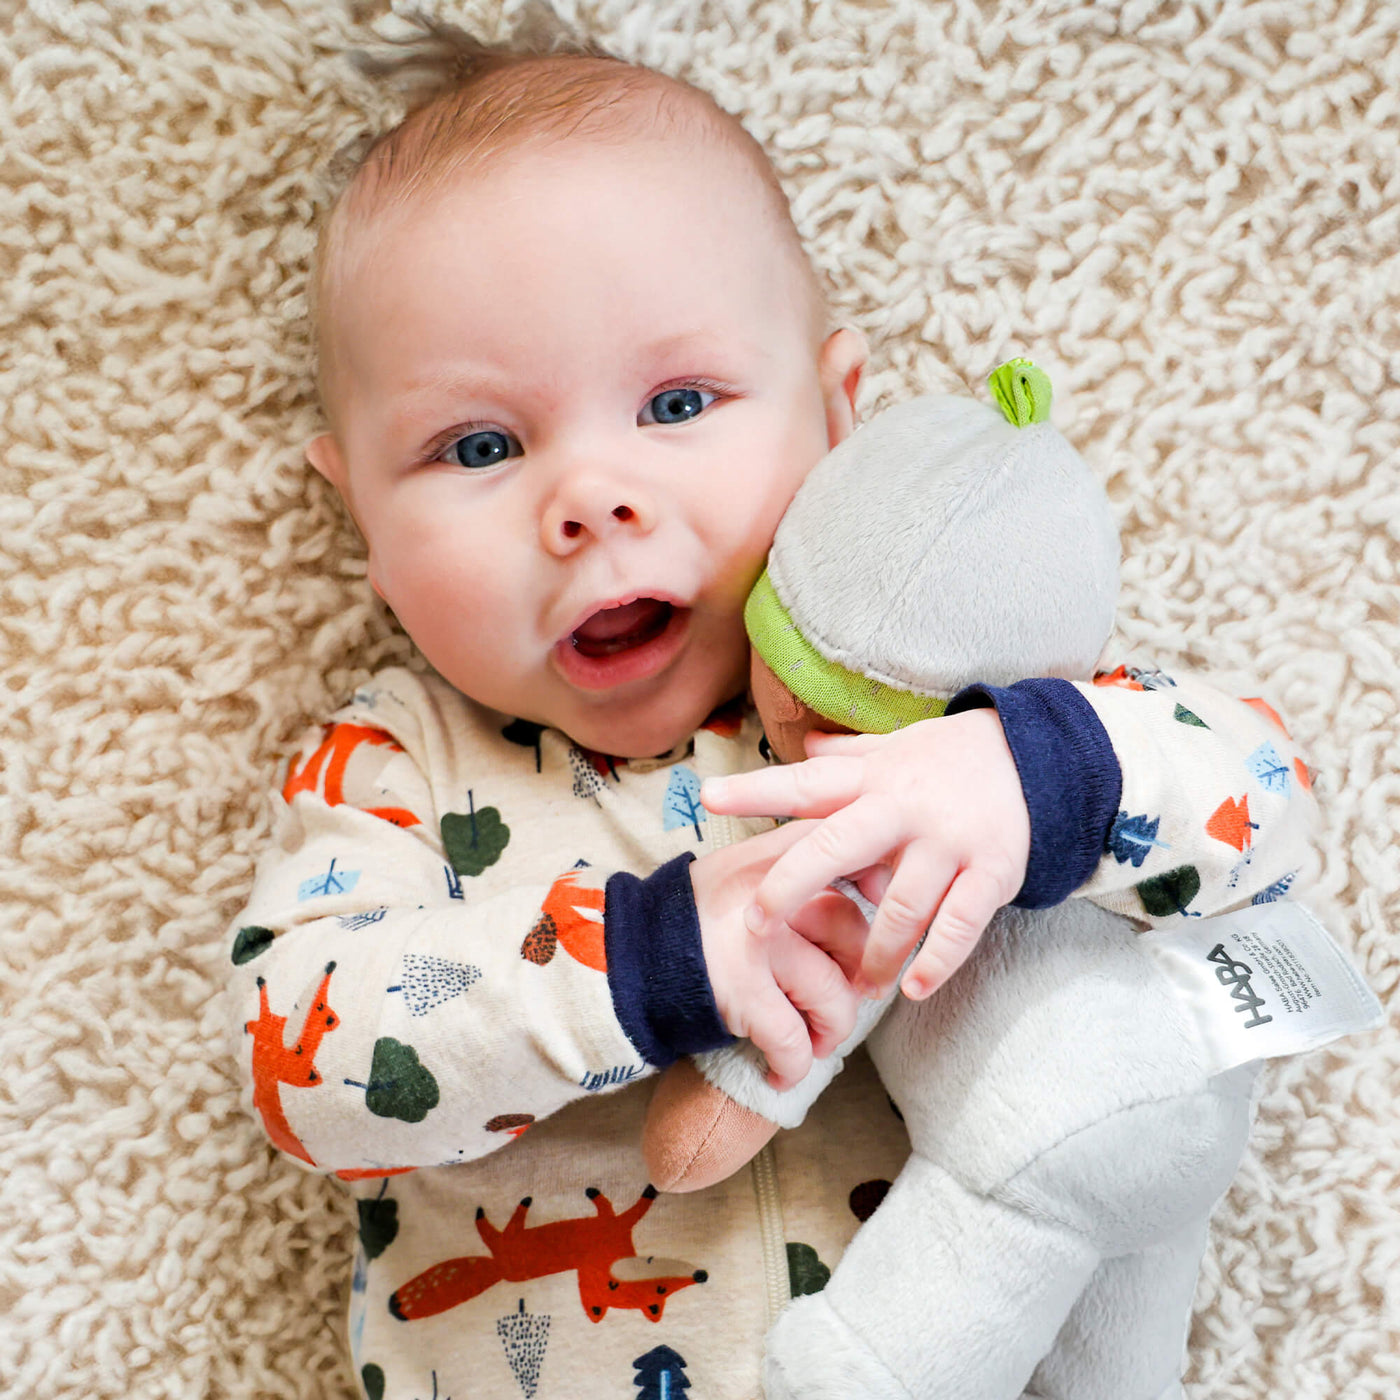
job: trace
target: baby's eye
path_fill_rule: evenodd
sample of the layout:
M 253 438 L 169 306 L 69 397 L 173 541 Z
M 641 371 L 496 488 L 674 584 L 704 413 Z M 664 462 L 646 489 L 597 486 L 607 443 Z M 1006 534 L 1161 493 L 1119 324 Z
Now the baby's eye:
M 469 468 L 489 467 L 508 458 L 521 455 L 523 450 L 518 440 L 509 434 L 497 429 L 487 429 L 468 433 L 452 442 L 441 454 L 441 459 L 453 464 Z
M 718 396 L 713 392 L 693 387 L 679 387 L 665 390 L 651 398 L 641 411 L 638 421 L 644 424 L 672 424 L 684 422 L 699 416 Z

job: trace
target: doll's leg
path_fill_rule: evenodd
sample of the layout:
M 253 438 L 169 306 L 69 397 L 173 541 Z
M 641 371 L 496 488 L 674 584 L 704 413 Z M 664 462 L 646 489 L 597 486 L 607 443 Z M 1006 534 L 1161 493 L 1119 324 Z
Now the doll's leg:
M 1023 1400 L 1176 1400 L 1199 1265 L 1205 1247 L 1208 1221 L 1202 1218 L 1169 1239 L 1135 1254 L 1103 1261 L 1070 1313 L 1052 1348 L 1037 1369 Z
M 937 1165 L 912 1157 L 879 1209 L 855 1237 L 824 1291 L 793 1301 L 769 1333 L 765 1373 L 768 1400 L 1015 1400 L 1059 1332 L 1073 1303 L 1099 1263 L 1098 1253 L 1081 1235 L 969 1191 Z

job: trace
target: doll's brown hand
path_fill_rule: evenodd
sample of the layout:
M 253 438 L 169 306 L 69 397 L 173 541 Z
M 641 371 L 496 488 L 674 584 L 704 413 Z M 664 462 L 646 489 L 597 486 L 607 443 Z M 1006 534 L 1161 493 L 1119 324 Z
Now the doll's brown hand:
M 778 1130 L 776 1124 L 741 1106 L 708 1082 L 688 1059 L 682 1059 L 666 1070 L 659 1078 L 649 1106 L 642 1134 L 642 1146 L 650 1180 L 661 1190 L 676 1193 L 698 1190 L 729 1177 L 753 1158 Z
M 854 879 L 868 899 L 879 900 L 858 975 L 871 991 L 887 988 L 927 928 L 928 936 L 901 983 L 906 995 L 921 999 L 947 979 L 971 952 L 995 911 L 1014 897 L 1024 880 L 1029 849 L 1029 818 L 1015 765 L 994 710 L 980 709 L 912 724 L 888 735 L 807 735 L 808 760 L 707 782 L 702 789 L 703 804 L 714 813 L 822 818 L 776 860 L 757 888 L 747 921 L 758 933 L 780 923 L 839 875 Z

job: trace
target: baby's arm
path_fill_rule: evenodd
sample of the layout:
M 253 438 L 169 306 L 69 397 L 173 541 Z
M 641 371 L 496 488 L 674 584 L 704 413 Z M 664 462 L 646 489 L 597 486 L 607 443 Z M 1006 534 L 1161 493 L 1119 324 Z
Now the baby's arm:
M 623 872 L 560 868 L 559 855 L 528 828 L 556 796 L 547 791 L 536 809 L 508 809 L 515 829 L 479 794 L 490 790 L 492 753 L 437 706 L 433 688 L 401 673 L 399 683 L 376 686 L 309 739 L 293 769 L 251 897 L 232 934 L 232 997 L 254 1108 L 276 1146 L 309 1164 L 353 1175 L 470 1159 L 490 1152 L 573 1099 L 626 1082 L 678 1056 L 728 1041 L 707 974 L 686 855 L 644 878 Z M 478 796 L 444 778 L 463 771 L 482 774 Z
M 787 908 L 834 875 L 862 871 L 859 884 L 880 906 L 860 972 L 875 986 L 886 986 L 932 919 L 927 940 L 903 982 L 907 992 L 924 996 L 961 965 L 996 908 L 1007 902 L 1042 908 L 1080 889 L 1096 901 L 1149 923 L 1226 910 L 1277 888 L 1303 859 L 1315 813 L 1302 760 L 1263 702 L 1234 701 L 1198 680 L 1151 690 L 1124 674 L 1128 687 L 1036 679 L 1005 688 L 971 687 L 950 704 L 948 715 L 882 736 L 813 737 L 809 761 L 706 785 L 705 804 L 716 811 L 826 818 L 774 865 L 755 898 L 755 922 L 778 924 Z
M 1276 712 L 1262 698 L 1237 699 L 1190 675 L 1169 678 L 1157 672 L 1128 672 L 1121 667 L 1077 688 L 1092 706 L 1122 766 L 1118 801 L 1089 876 L 1074 892 L 1151 926 L 1204 916 L 1282 897 L 1310 860 L 1318 820 L 1309 767 Z

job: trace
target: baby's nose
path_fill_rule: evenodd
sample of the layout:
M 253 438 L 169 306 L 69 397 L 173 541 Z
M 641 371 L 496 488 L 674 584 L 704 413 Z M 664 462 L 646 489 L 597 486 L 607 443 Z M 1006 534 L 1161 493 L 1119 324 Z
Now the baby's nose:
M 541 524 L 542 543 L 550 552 L 569 552 L 590 539 L 603 539 L 620 530 L 647 533 L 655 526 L 656 509 L 643 490 L 621 487 L 616 483 L 574 481 L 564 485 L 546 506 Z
M 561 529 L 565 538 L 570 539 L 576 538 L 585 530 L 582 521 L 568 519 L 563 522 Z M 613 518 L 624 523 L 635 518 L 636 514 L 632 507 L 625 504 L 619 504 L 613 508 L 611 514 Z

